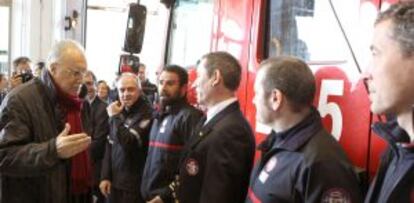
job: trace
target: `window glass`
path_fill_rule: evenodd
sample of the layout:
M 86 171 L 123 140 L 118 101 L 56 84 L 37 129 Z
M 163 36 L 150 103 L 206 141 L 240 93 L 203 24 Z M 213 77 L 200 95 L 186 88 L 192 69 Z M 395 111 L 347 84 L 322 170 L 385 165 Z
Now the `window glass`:
M 120 56 L 127 53 L 122 51 L 124 44 L 125 32 L 127 24 L 129 4 L 138 2 L 135 0 L 88 0 L 86 40 L 86 52 L 88 59 L 88 68 L 96 74 L 98 79 L 103 79 L 110 83 L 114 81 L 120 62 Z M 150 0 L 141 0 L 140 4 L 146 6 L 147 10 L 146 24 L 143 47 L 140 54 L 136 54 L 140 59 L 141 62 L 147 64 L 147 76 L 150 80 L 155 81 L 155 72 L 163 58 L 160 44 L 165 41 L 166 25 L 168 14 L 167 10 L 164 5 L 158 1 Z
M 167 61 L 171 64 L 177 64 L 186 67 L 194 65 L 199 58 L 210 51 L 213 16 L 213 0 L 179 0 L 176 1 L 172 17 L 171 25 L 170 38 Z
M 10 17 L 9 11 L 10 13 L 10 8 L 6 6 L 0 6 L 0 57 L 0 72 L 3 73 L 7 73 L 8 71 L 8 67 L 9 61 L 8 63 L 9 51 L 9 41 L 10 43 L 9 36 L 9 25 L 10 21 L 9 17 Z
M 326 61 L 335 62 L 340 62 L 346 60 L 349 49 L 346 44 L 333 12 L 328 1 L 322 0 L 277 0 L 279 1 L 268 0 L 268 7 L 267 26 L 265 49 L 266 57 L 282 55 L 293 55 L 311 63 L 326 62 Z

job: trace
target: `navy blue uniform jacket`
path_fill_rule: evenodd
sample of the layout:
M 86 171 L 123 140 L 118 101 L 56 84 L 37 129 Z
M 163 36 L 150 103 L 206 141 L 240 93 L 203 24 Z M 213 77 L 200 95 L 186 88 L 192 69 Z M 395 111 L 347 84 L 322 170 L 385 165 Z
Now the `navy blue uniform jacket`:
M 180 167 L 178 193 L 178 198 L 181 203 L 234 203 L 243 202 L 247 193 L 247 189 L 255 151 L 255 143 L 253 134 L 250 126 L 242 114 L 238 102 L 234 102 L 216 115 L 191 137 L 186 148 L 185 155 L 181 161 Z M 202 125 L 203 121 L 201 121 L 200 126 Z
M 414 202 L 414 147 L 413 143 L 409 143 L 410 139 L 407 133 L 397 125 L 396 120 L 385 124 L 377 123 L 373 126 L 374 131 L 389 143 L 389 147 L 382 157 L 378 171 L 376 176 L 372 183 L 365 200 L 366 203 L 379 202 L 383 203 L 387 202 L 392 203 L 396 202 L 403 203 Z
M 108 180 L 112 181 L 112 187 L 121 190 L 132 192 L 140 196 L 139 189 L 140 185 L 147 152 L 148 139 L 152 116 L 152 109 L 148 102 L 145 101 L 143 97 L 140 97 L 135 104 L 131 107 L 129 111 L 123 110 L 123 112 L 110 118 L 110 122 L 111 126 L 110 131 L 110 138 L 106 148 L 102 171 L 102 180 Z
M 303 120 L 293 127 L 283 132 L 276 133 L 272 132 L 262 144 L 258 147 L 262 150 L 262 158 L 253 171 L 250 183 L 248 196 L 246 202 L 251 203 L 313 202 L 339 202 L 356 203 L 362 201 L 357 178 L 352 166 L 337 141 L 327 132 L 323 129 L 319 114 L 314 108 L 311 113 Z
M 162 198 L 164 203 L 172 202 L 170 188 L 168 187 L 171 182 L 175 180 L 175 176 L 178 172 L 179 161 L 185 144 L 193 132 L 195 127 L 203 115 L 201 111 L 198 110 L 189 104 L 183 99 L 165 107 L 163 111 L 159 112 L 155 118 L 151 129 L 148 153 L 142 181 L 141 190 L 144 199 L 148 201 L 158 195 Z

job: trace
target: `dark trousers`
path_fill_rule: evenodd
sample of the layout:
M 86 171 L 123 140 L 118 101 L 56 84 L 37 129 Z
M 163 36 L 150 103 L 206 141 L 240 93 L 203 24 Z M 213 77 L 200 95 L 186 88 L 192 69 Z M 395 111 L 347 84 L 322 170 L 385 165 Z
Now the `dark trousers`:
M 70 197 L 70 201 L 68 202 L 73 203 L 92 203 L 92 193 L 90 192 L 83 194 L 71 194 Z
M 92 192 L 93 197 L 97 199 L 96 200 L 94 203 L 105 203 L 105 198 L 101 192 L 99 188 L 99 186 L 94 186 Z
M 145 203 L 145 202 L 141 196 L 139 190 L 135 192 L 123 190 L 112 187 L 111 188 L 111 192 L 108 199 L 109 199 L 109 203 Z

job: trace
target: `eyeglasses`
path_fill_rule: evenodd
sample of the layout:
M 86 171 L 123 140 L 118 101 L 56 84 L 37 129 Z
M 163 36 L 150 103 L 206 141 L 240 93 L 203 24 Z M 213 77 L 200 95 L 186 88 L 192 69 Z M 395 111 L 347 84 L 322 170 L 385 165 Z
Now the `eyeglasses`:
M 73 70 L 69 68 L 64 68 L 66 69 L 62 69 L 69 74 L 68 75 L 72 76 L 70 77 L 80 78 L 84 77 L 86 73 L 86 69 L 85 71 Z
M 94 82 L 88 81 L 83 83 L 88 86 L 93 86 L 94 84 Z

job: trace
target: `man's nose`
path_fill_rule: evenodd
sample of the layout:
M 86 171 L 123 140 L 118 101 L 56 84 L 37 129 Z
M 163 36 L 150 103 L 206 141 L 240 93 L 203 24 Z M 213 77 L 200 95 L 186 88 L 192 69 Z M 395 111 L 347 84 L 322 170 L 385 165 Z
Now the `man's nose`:
M 372 77 L 370 72 L 364 71 L 361 75 L 361 79 L 365 81 L 370 80 Z

